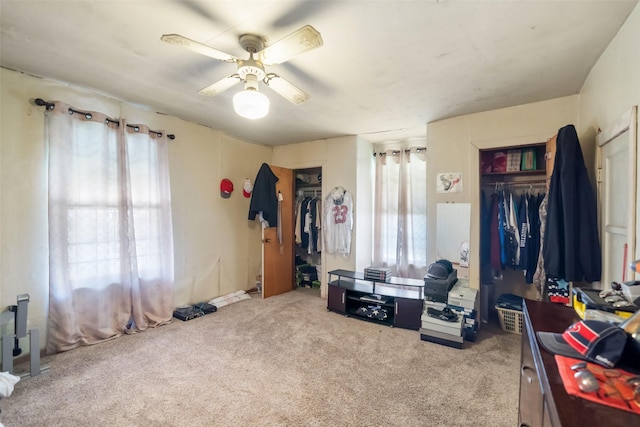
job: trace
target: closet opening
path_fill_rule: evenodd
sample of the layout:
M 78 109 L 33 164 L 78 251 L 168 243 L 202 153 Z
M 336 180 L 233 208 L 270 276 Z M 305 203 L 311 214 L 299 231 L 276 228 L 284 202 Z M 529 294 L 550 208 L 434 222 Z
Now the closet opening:
M 295 180 L 294 187 L 296 196 L 294 210 L 294 254 L 295 282 L 296 288 L 317 296 L 321 296 L 322 260 L 322 248 L 323 244 L 322 227 L 323 200 L 322 193 L 322 166 L 302 169 L 294 169 L 294 176 Z
M 480 240 L 480 278 L 482 303 L 490 313 L 495 311 L 494 306 L 502 294 L 511 294 L 534 300 L 542 299 L 543 286 L 538 286 L 534 277 L 536 272 L 542 241 L 541 235 L 540 206 L 545 197 L 547 189 L 546 143 L 533 144 L 480 150 L 480 205 L 481 209 Z M 489 313 L 485 312 L 483 320 L 488 322 Z

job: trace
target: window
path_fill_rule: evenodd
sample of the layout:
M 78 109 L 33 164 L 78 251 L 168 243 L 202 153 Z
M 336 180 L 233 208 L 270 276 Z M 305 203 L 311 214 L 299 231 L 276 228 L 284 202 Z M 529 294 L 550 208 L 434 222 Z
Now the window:
M 172 315 L 173 252 L 167 145 L 167 136 L 141 125 L 128 126 L 124 120 L 113 120 L 101 114 L 80 112 L 62 103 L 54 103 L 52 109 L 47 108 L 47 126 L 49 149 L 49 220 L 50 288 L 48 351 L 55 352 L 112 338 L 124 332 L 134 332 L 169 321 Z
M 399 277 L 423 278 L 427 268 L 426 211 L 426 150 L 413 148 L 404 150 L 390 150 L 376 154 L 374 216 L 374 252 L 373 257 L 374 265 L 388 267 Z

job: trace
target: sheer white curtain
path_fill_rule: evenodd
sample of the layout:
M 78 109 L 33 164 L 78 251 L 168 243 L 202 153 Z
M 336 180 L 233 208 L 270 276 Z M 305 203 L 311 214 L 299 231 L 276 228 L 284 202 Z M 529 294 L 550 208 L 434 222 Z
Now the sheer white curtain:
M 129 127 L 123 119 L 114 121 L 99 113 L 72 112 L 70 106 L 55 101 L 53 109 L 48 109 L 46 125 L 49 154 L 49 217 L 50 285 L 47 352 L 53 353 L 114 338 L 124 333 L 136 332 L 171 321 L 173 306 L 173 250 L 166 134 L 151 132 L 144 126 Z
M 426 149 L 412 149 L 393 150 L 377 153 L 375 169 L 374 230 L 374 243 L 373 260 L 375 266 L 390 267 L 396 276 L 422 279 L 426 273 L 427 264 L 426 179 Z

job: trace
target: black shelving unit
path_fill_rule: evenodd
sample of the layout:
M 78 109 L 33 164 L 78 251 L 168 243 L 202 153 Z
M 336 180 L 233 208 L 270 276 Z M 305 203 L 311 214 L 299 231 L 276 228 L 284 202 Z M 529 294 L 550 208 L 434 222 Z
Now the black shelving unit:
M 384 325 L 416 330 L 420 329 L 421 323 L 420 318 L 423 310 L 424 290 L 424 280 L 392 277 L 386 281 L 376 281 L 364 278 L 364 273 L 345 270 L 334 270 L 329 272 L 328 300 L 327 309 L 331 311 L 355 318 Z M 384 310 L 385 316 L 375 313 L 375 309 Z M 363 311 L 362 307 L 371 308 L 368 312 Z M 379 296 L 381 300 L 375 302 L 375 296 Z

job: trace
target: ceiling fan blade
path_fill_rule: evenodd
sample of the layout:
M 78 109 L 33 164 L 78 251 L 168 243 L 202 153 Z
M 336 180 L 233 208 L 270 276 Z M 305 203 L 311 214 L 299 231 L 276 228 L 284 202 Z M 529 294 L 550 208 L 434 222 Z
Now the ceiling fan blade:
M 166 34 L 161 36 L 161 40 L 169 44 L 180 45 L 201 54 L 209 57 L 227 62 L 237 62 L 238 58 L 198 42 L 177 34 Z
M 234 74 L 224 78 L 201 90 L 198 92 L 202 95 L 209 96 L 216 96 L 230 88 L 236 84 L 242 81 L 242 80 L 238 74 Z
M 302 103 L 309 99 L 309 95 L 295 86 L 291 83 L 277 75 L 273 73 L 269 73 L 264 79 L 263 81 L 276 92 L 288 100 L 292 103 L 297 105 Z
M 320 34 L 316 29 L 309 25 L 306 25 L 273 44 L 265 48 L 257 54 L 263 64 L 268 65 L 280 64 L 292 58 L 297 55 L 312 49 L 319 47 L 323 45 L 323 40 Z

